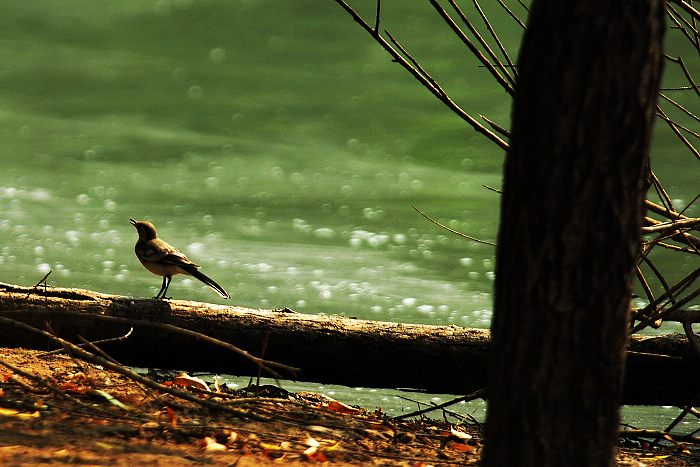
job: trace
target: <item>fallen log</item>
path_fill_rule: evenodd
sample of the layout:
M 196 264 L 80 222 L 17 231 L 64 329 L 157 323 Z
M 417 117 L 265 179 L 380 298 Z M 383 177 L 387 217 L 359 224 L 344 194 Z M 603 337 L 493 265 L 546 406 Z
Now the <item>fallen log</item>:
M 262 310 L 178 300 L 158 300 L 109 295 L 81 289 L 33 288 L 0 283 L 0 316 L 13 319 L 51 332 L 72 342 L 79 342 L 77 335 L 92 341 L 116 337 L 134 329 L 126 340 L 99 345 L 107 354 L 124 364 L 141 367 L 182 369 L 239 375 L 257 375 L 260 367 L 243 356 L 186 335 L 173 333 L 156 325 L 163 323 L 199 332 L 234 345 L 253 355 L 301 369 L 296 375 L 282 374 L 290 379 L 330 384 L 385 388 L 411 388 L 435 393 L 466 394 L 485 387 L 488 363 L 489 334 L 487 330 L 447 326 L 437 326 L 370 321 L 336 316 L 298 314 L 290 310 Z M 700 366 L 682 335 L 653 336 L 632 336 L 628 355 L 624 402 L 628 404 L 683 405 L 696 397 L 699 390 Z M 0 330 L 0 347 L 22 347 L 51 350 L 45 338 L 4 325 Z

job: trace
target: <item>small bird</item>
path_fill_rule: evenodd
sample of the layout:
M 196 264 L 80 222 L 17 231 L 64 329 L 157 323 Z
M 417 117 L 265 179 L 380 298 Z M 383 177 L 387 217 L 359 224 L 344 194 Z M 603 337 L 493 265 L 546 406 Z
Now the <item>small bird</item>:
M 182 253 L 168 243 L 157 237 L 155 226 L 147 221 L 137 221 L 130 218 L 130 223 L 136 228 L 139 238 L 135 246 L 136 256 L 145 268 L 152 273 L 163 277 L 162 287 L 154 299 L 167 299 L 165 295 L 170 284 L 172 277 L 177 274 L 186 274 L 194 277 L 212 288 L 222 297 L 227 299 L 231 296 L 218 284 L 213 280 L 199 271 L 200 266 L 191 261 Z

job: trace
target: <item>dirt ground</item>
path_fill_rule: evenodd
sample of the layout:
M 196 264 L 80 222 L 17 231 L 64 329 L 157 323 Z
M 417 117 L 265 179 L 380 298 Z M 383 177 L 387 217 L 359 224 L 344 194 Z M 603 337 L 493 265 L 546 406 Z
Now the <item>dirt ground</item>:
M 199 399 L 222 404 L 227 411 L 207 407 L 147 388 L 121 375 L 64 355 L 17 349 L 0 349 L 0 360 L 12 368 L 0 365 L 0 466 L 50 465 L 145 466 L 234 465 L 241 466 L 280 464 L 297 465 L 303 464 L 420 466 L 465 465 L 478 463 L 482 444 L 480 427 L 476 425 L 454 425 L 427 419 L 408 421 L 393 420 L 380 412 L 367 412 L 317 394 L 291 394 L 273 387 L 237 391 L 216 396 L 202 393 L 201 383 L 193 379 L 168 377 L 165 385 L 186 389 Z M 618 465 L 633 466 L 688 466 L 700 463 L 697 446 L 678 445 L 653 449 L 641 442 L 637 448 L 621 447 Z

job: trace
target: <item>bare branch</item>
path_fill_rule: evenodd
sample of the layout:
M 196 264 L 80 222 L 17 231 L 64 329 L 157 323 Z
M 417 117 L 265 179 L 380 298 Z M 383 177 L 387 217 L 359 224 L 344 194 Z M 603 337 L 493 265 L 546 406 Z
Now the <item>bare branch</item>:
M 523 21 L 520 20 L 516 15 L 503 1 L 504 0 L 497 0 L 498 2 L 501 6 L 516 22 L 523 30 L 526 30 L 526 27 Z
M 691 15 L 691 17 L 695 20 L 696 20 L 700 19 L 700 12 L 694 8 L 684 0 L 673 0 L 673 4 L 674 3 L 678 5 L 684 10 Z
M 514 76 L 517 76 L 517 69 L 514 64 L 511 60 L 509 55 L 507 51 L 500 40 L 496 32 L 492 26 L 486 15 L 481 8 L 477 0 L 473 0 L 474 5 L 477 11 L 484 22 L 488 30 L 492 37 L 495 41 L 499 49 L 504 56 L 508 65 L 513 71 Z M 452 0 L 449 1 L 452 3 Z
M 413 205 L 412 207 L 420 214 L 431 222 L 441 227 L 446 230 L 459 236 L 476 242 L 492 246 L 496 246 L 496 244 L 488 241 L 481 240 L 477 238 L 464 234 L 440 223 L 429 216 Z
M 438 87 L 420 71 L 406 58 L 400 53 L 386 40 L 377 32 L 375 33 L 372 27 L 344 0 L 334 0 L 382 46 L 396 62 L 400 64 L 420 82 L 425 87 L 451 110 L 470 125 L 476 131 L 482 134 L 495 143 L 503 150 L 507 150 L 510 146 L 506 142 L 493 132 L 486 128 L 454 102 L 438 85 Z

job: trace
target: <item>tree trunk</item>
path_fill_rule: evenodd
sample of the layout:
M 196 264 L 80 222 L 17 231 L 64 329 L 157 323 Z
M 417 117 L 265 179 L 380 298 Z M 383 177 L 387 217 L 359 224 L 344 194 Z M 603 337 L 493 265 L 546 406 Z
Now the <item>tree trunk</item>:
M 258 367 L 237 354 L 194 338 L 164 329 L 160 324 L 164 323 L 199 332 L 237 346 L 258 357 L 264 344 L 265 358 L 299 368 L 296 378 L 280 370 L 284 377 L 312 382 L 386 388 L 406 387 L 436 393 L 467 394 L 486 386 L 490 342 L 488 331 L 450 326 L 433 326 L 370 321 L 334 316 L 311 315 L 173 300 L 164 301 L 109 295 L 78 289 L 50 289 L 46 291 L 0 283 L 0 347 L 17 346 L 46 350 L 57 348 L 44 337 L 18 329 L 1 320 L 8 317 L 46 330 L 46 322 L 58 336 L 77 342 L 76 335 L 92 340 L 124 335 L 133 325 L 133 333 L 125 340 L 99 346 L 121 363 L 142 367 L 168 368 L 255 376 Z M 700 364 L 682 335 L 659 337 L 634 336 L 630 344 L 625 402 L 631 404 L 684 405 L 695 395 L 696 388 L 687 381 L 700 380 Z
M 618 411 L 623 389 L 624 350 L 627 337 L 629 300 L 634 267 L 638 257 L 650 135 L 661 71 L 664 3 L 658 0 L 610 2 L 534 0 L 519 59 L 517 88 L 512 117 L 511 146 L 506 160 L 497 259 L 494 318 L 492 325 L 492 356 L 484 466 L 602 466 L 613 464 L 619 418 Z

